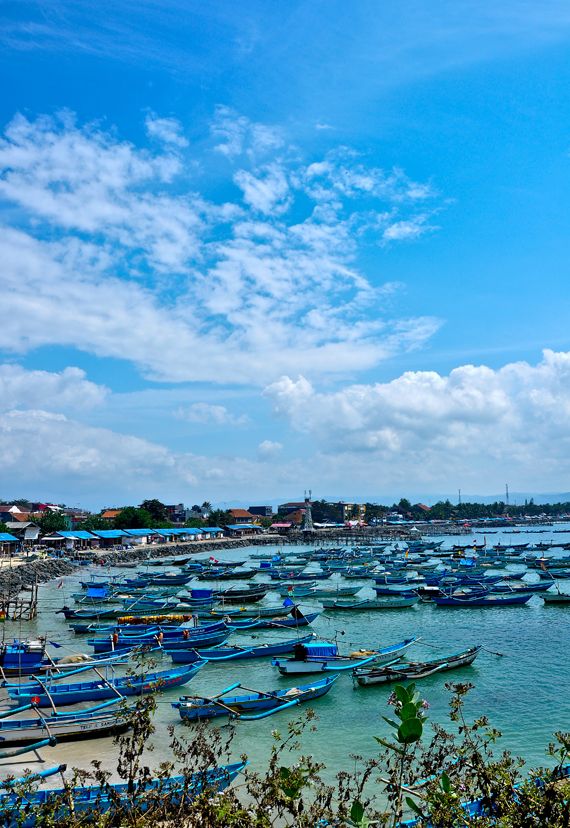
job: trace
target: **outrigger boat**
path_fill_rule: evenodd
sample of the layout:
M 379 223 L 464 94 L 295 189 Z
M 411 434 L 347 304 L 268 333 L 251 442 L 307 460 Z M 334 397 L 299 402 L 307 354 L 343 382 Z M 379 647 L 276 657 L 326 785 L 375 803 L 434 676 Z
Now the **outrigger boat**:
M 58 671 L 73 670 L 80 666 L 87 666 L 94 667 L 105 666 L 110 663 L 126 663 L 133 650 L 132 647 L 97 657 L 83 653 L 75 653 L 64 656 L 58 659 L 52 659 L 46 651 L 46 640 L 41 639 L 33 641 L 15 641 L 3 644 L 0 650 L 0 674 L 1 678 L 24 676 L 47 671 Z
M 34 744 L 47 740 L 52 744 L 77 739 L 97 738 L 126 730 L 129 726 L 129 717 L 132 713 L 131 709 L 116 709 L 117 704 L 123 700 L 117 697 L 89 709 L 71 712 L 58 711 L 49 716 L 42 715 L 35 704 L 31 703 L 5 711 L 0 711 L 0 758 L 9 758 L 1 753 L 4 747 Z M 12 718 L 31 710 L 37 714 L 37 718 Z
M 153 779 L 141 786 L 137 785 L 134 791 L 130 790 L 128 783 L 121 783 L 89 786 L 83 785 L 73 788 L 68 787 L 42 790 L 29 790 L 33 783 L 57 774 L 63 774 L 68 767 L 64 764 L 21 778 L 13 779 L 2 784 L 6 791 L 0 792 L 0 818 L 5 828 L 33 828 L 37 825 L 36 815 L 26 815 L 26 806 L 37 807 L 51 803 L 58 805 L 53 821 L 64 823 L 72 808 L 74 813 L 83 813 L 93 810 L 98 813 L 123 813 L 145 812 L 167 800 L 174 808 L 184 802 L 190 803 L 196 796 L 206 791 L 219 792 L 224 790 L 246 766 L 246 762 L 241 762 L 208 768 L 188 776 L 181 775 Z
M 446 658 L 436 659 L 424 662 L 396 662 L 381 666 L 373 666 L 369 668 L 356 668 L 353 672 L 353 679 L 361 686 L 367 686 L 395 681 L 417 680 L 428 677 L 437 672 L 447 671 L 472 664 L 480 651 L 482 646 L 477 646 Z
M 173 707 L 178 710 L 182 720 L 200 720 L 223 716 L 248 721 L 262 719 L 293 706 L 317 699 L 328 693 L 335 681 L 340 677 L 336 674 L 317 681 L 310 685 L 274 690 L 270 692 L 252 690 L 238 683 L 234 684 L 212 697 L 182 696 L 178 702 L 172 703 Z M 226 696 L 230 692 L 239 688 L 248 691 L 248 695 Z
M 38 707 L 54 707 L 119 697 L 148 694 L 185 684 L 191 680 L 206 663 L 204 660 L 199 660 L 190 667 L 150 673 L 143 675 L 129 676 L 107 679 L 100 675 L 98 680 L 68 684 L 55 683 L 56 675 L 44 682 L 34 675 L 34 681 L 16 686 L 8 686 L 8 693 L 11 699 L 21 703 L 32 703 Z M 88 668 L 81 668 L 78 672 Z
M 159 645 L 164 646 L 167 642 L 170 647 L 175 647 L 179 644 L 190 644 L 197 647 L 212 647 L 223 643 L 228 638 L 229 632 L 224 622 L 214 624 L 212 629 L 199 627 L 195 628 L 190 627 L 170 629 L 166 628 L 141 634 L 131 634 L 122 631 L 96 638 L 88 639 L 88 643 L 96 653 L 108 652 L 116 647 L 135 646 L 154 646 Z
M 526 604 L 533 597 L 532 593 L 523 593 L 522 595 L 502 594 L 465 595 L 441 596 L 434 596 L 433 600 L 437 606 L 450 607 L 500 607 Z
M 339 654 L 336 643 L 318 641 L 310 643 L 299 644 L 295 647 L 293 657 L 284 659 L 274 658 L 271 663 L 276 667 L 282 675 L 295 675 L 324 672 L 335 672 L 355 669 L 369 663 L 384 664 L 400 657 L 403 652 L 418 639 L 413 638 L 385 648 L 355 651 L 345 656 Z
M 175 663 L 191 664 L 203 660 L 215 662 L 220 661 L 248 659 L 279 655 L 293 652 L 297 644 L 306 644 L 314 639 L 316 635 L 312 633 L 302 638 L 276 643 L 267 643 L 248 647 L 232 646 L 221 647 L 212 649 L 203 649 L 197 650 L 193 648 L 183 649 L 170 649 L 167 643 L 165 650 Z
M 402 609 L 411 607 L 418 603 L 420 599 L 416 594 L 414 597 L 397 597 L 381 599 L 363 599 L 358 601 L 354 600 L 330 600 L 326 599 L 322 600 L 323 607 L 329 611 L 364 611 L 383 610 Z
M 290 628 L 311 625 L 319 616 L 321 612 L 316 612 L 304 614 L 300 612 L 297 616 L 294 615 L 289 618 L 261 618 L 249 620 L 250 619 L 234 619 L 226 622 L 228 628 L 235 631 L 255 629 Z

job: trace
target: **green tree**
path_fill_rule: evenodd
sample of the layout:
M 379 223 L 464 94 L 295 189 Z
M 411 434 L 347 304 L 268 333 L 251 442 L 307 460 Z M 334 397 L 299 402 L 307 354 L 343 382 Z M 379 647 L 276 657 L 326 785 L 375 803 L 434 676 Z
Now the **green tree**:
M 119 529 L 152 528 L 156 525 L 153 517 L 146 509 L 130 506 L 124 508 L 114 520 L 114 526 Z
M 79 523 L 77 527 L 78 529 L 87 531 L 98 530 L 109 528 L 109 521 L 104 519 L 98 515 L 92 515 L 87 518 Z
M 10 533 L 10 531 L 4 522 L 0 521 L 0 533 Z
M 233 524 L 235 522 L 233 517 L 230 512 L 218 509 L 219 510 L 213 510 L 205 521 L 205 526 L 217 526 L 222 527 L 229 524 Z
M 212 504 L 208 501 L 204 501 L 202 504 L 202 510 L 207 513 L 211 512 L 212 508 Z
M 51 533 L 68 529 L 69 525 L 69 519 L 63 514 L 59 512 L 46 511 L 43 515 L 37 522 L 39 526 L 42 535 L 46 535 Z
M 157 499 L 148 499 L 150 500 L 145 500 L 140 504 L 139 509 L 146 510 L 156 522 L 163 522 L 168 520 L 167 510 L 164 504 Z

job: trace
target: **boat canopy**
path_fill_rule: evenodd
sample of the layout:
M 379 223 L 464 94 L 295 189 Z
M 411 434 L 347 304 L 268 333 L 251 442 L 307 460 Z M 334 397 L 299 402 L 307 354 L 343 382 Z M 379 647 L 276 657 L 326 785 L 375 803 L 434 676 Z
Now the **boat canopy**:
M 304 646 L 308 657 L 333 657 L 338 655 L 338 649 L 336 644 L 323 641 L 318 641 L 305 644 Z

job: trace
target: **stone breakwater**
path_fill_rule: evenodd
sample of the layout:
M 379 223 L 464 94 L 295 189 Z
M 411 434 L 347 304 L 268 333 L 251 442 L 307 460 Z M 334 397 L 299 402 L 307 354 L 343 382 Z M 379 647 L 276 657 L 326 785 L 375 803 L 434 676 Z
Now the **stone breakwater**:
M 268 546 L 285 545 L 289 543 L 288 539 L 280 536 L 265 536 L 261 537 L 251 537 L 240 539 L 223 539 L 212 541 L 194 541 L 152 545 L 145 544 L 125 550 L 107 549 L 93 550 L 93 560 L 102 560 L 111 565 L 115 562 L 144 561 L 149 558 L 172 557 L 193 554 L 199 555 L 205 553 L 219 554 L 226 550 L 238 549 L 253 546 Z
M 22 563 L 18 565 L 0 570 L 0 595 L 6 598 L 14 597 L 20 592 L 36 583 L 43 583 L 76 571 L 76 566 L 65 559 L 37 559 L 32 561 Z

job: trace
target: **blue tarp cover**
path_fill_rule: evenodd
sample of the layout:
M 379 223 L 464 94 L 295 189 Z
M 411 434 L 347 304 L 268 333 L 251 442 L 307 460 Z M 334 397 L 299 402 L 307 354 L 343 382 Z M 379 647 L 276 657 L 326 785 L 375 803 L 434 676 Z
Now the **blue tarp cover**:
M 315 642 L 304 645 L 309 657 L 330 657 L 338 655 L 338 649 L 336 644 L 328 642 Z

